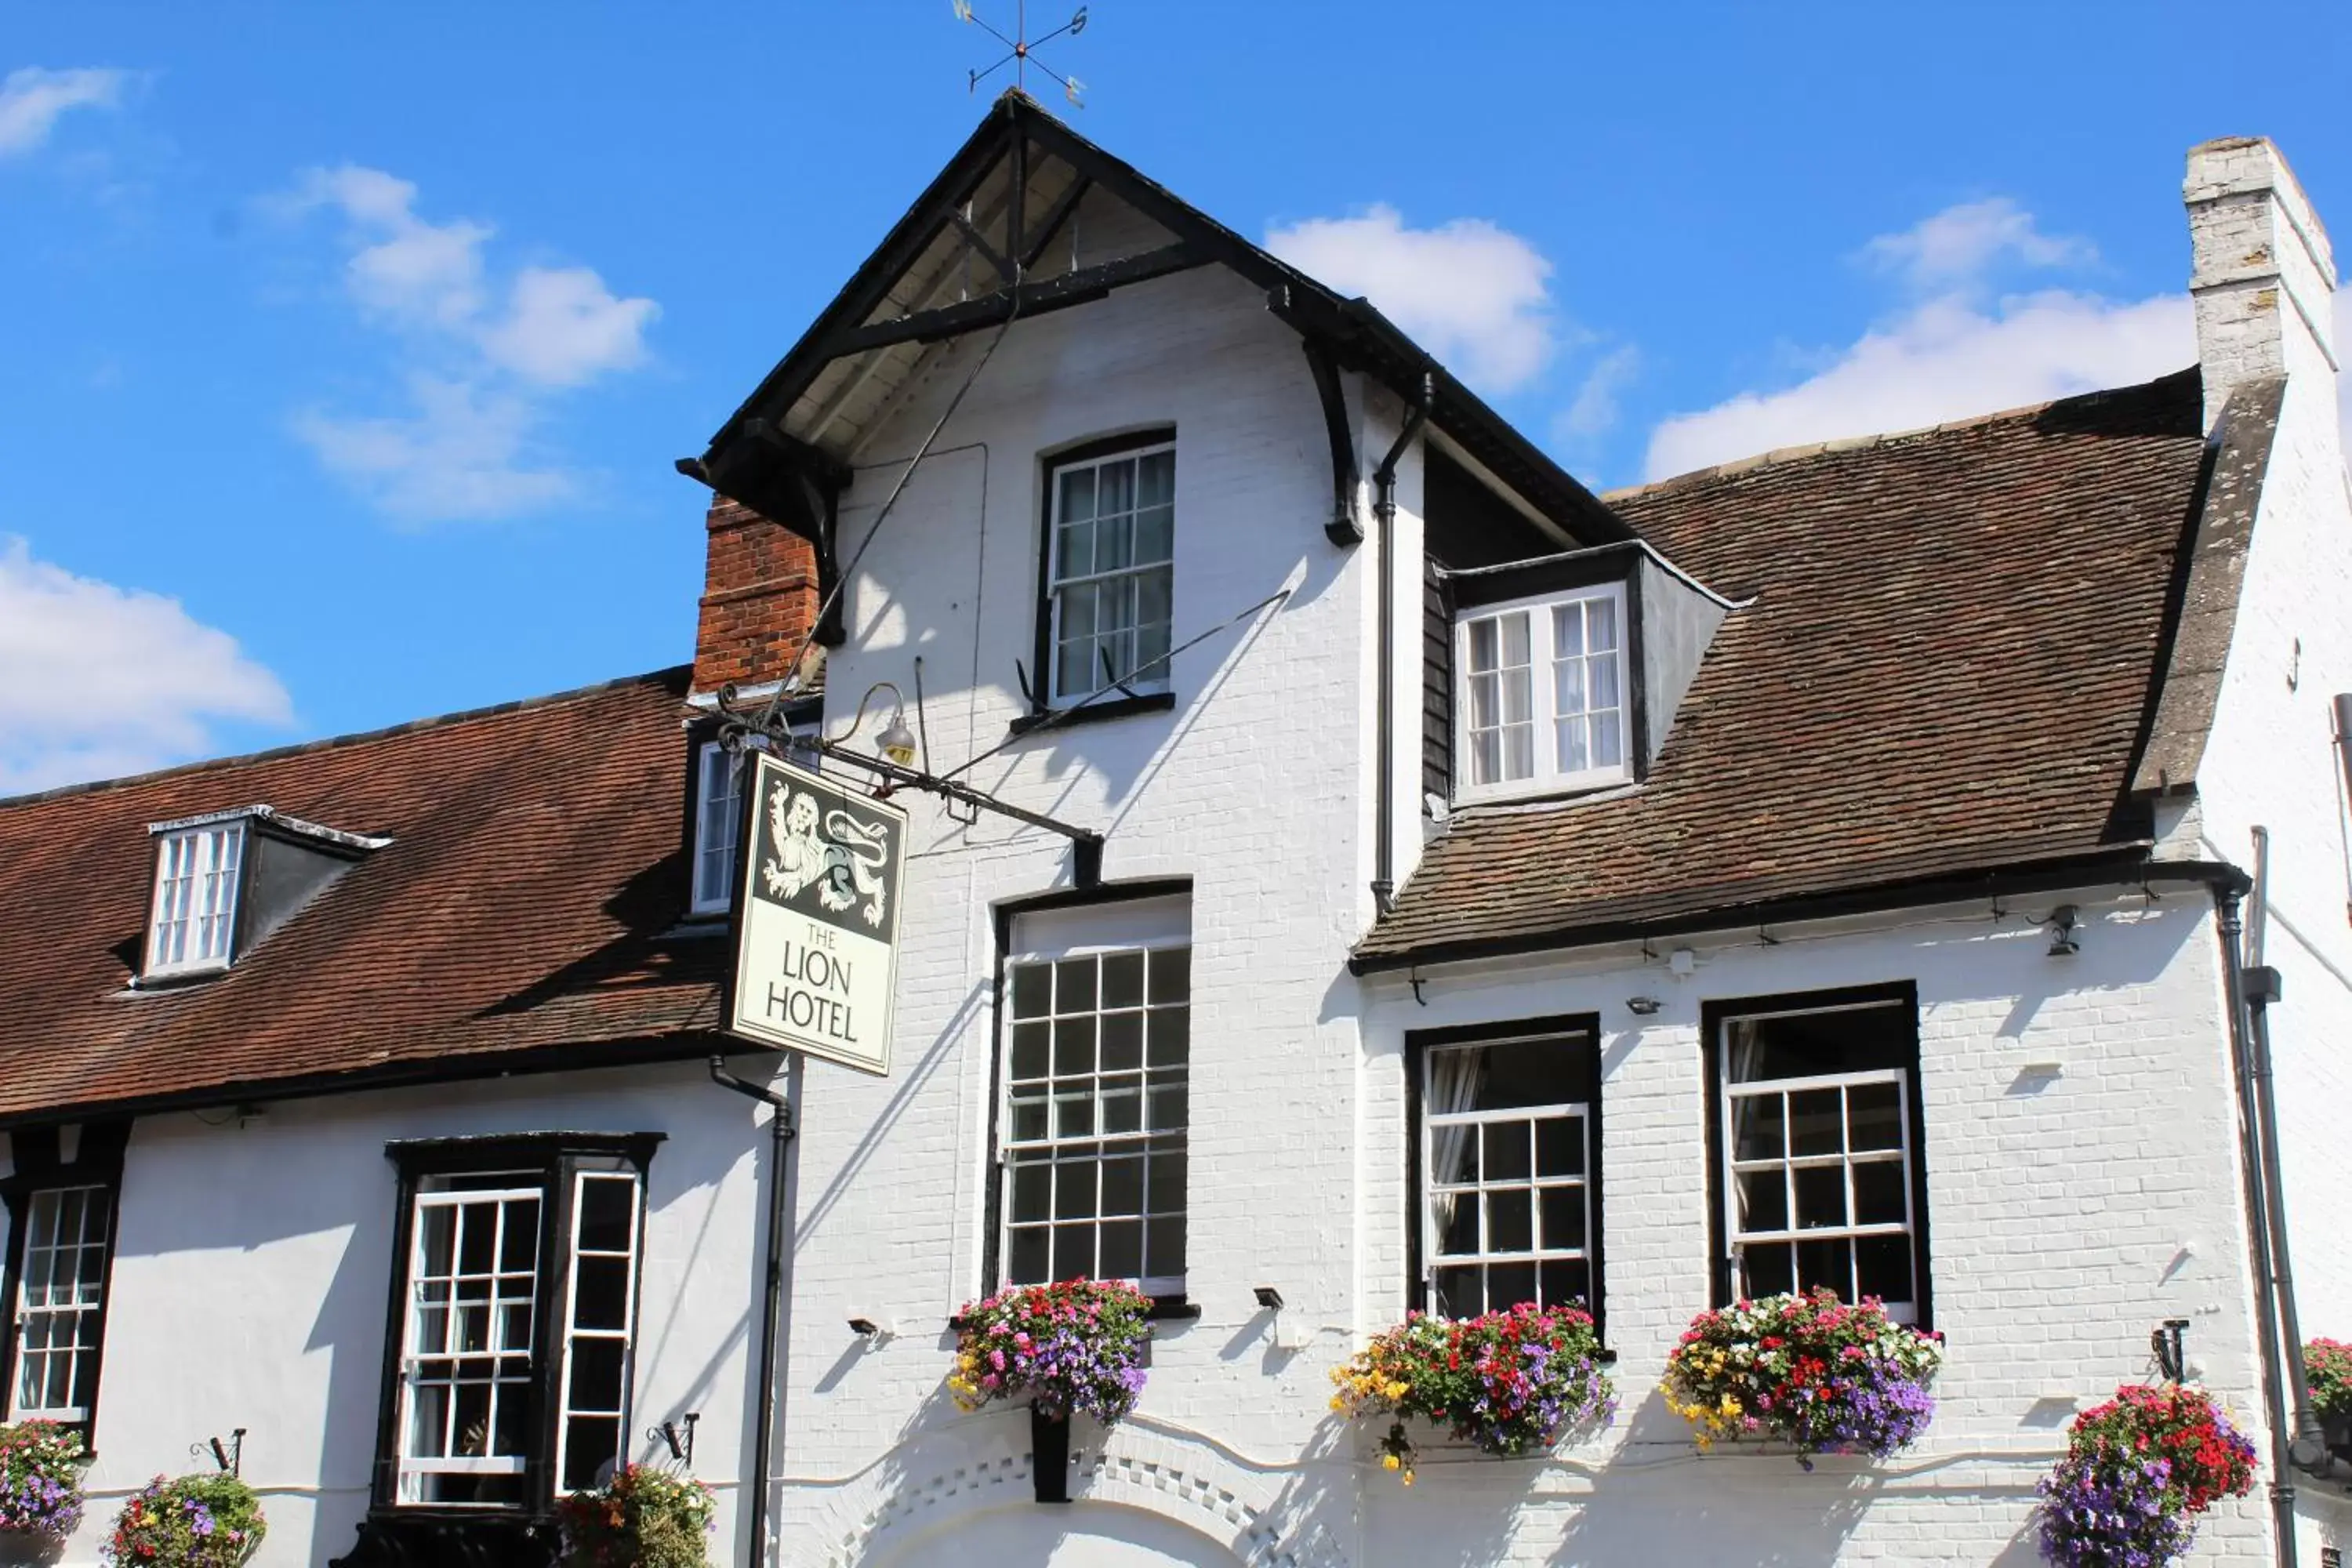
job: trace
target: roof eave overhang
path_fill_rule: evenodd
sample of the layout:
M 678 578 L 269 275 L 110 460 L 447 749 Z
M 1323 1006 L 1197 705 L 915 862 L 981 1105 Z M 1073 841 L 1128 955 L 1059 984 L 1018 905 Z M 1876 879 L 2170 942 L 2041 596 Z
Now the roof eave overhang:
M 2242 871 L 2225 862 L 2153 858 L 2151 841 L 2139 840 L 2085 854 L 2033 859 L 1682 910 L 1650 918 L 1621 918 L 1570 923 L 1556 928 L 1353 953 L 1348 966 L 1358 975 L 1429 969 L 1450 964 L 1539 956 L 1640 940 L 1878 914 L 1897 910 L 2072 888 L 2194 883 L 2242 892 L 2252 885 Z
M 680 460 L 679 470 L 813 540 L 822 526 L 817 493 L 846 477 L 841 456 L 787 436 L 787 414 L 825 365 L 859 344 L 912 332 L 932 342 L 1002 325 L 1016 316 L 1079 303 L 1193 266 L 1221 265 L 1265 292 L 1270 310 L 1309 343 L 1412 403 L 1433 389 L 1433 428 L 1508 487 L 1572 542 L 1591 544 L 1634 537 L 1627 524 L 1364 300 L 1345 298 L 1272 256 L 1068 128 L 1024 95 L 1008 91 L 791 350 L 713 437 L 701 458 Z M 926 313 L 937 321 L 909 324 L 870 322 L 900 276 L 947 226 L 959 223 L 959 207 L 1013 148 L 1025 160 L 1029 145 L 1075 169 L 1081 184 L 1108 191 L 1175 237 L 1178 244 L 1070 278 L 1013 286 L 996 295 Z

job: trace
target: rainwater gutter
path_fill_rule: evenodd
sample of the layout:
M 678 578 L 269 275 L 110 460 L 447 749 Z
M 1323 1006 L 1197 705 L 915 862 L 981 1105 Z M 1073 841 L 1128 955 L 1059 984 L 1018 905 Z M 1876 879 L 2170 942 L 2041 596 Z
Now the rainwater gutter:
M 766 1563 L 769 1500 L 777 1395 L 777 1362 L 783 1275 L 782 1245 L 786 1206 L 785 1149 L 794 1133 L 788 1100 L 769 1088 L 748 1081 L 728 1070 L 723 1056 L 713 1054 L 708 1063 L 712 1082 L 771 1107 L 771 1191 L 765 1238 L 765 1293 L 758 1363 L 759 1391 L 749 1519 L 750 1562 Z

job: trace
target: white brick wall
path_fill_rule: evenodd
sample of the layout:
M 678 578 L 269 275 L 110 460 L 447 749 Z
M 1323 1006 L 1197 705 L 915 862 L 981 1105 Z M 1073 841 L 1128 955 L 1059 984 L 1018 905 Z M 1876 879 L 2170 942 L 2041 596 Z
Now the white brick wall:
M 760 1263 L 766 1134 L 751 1102 L 710 1085 L 698 1064 L 272 1104 L 266 1120 L 242 1127 L 182 1115 L 137 1121 L 127 1150 L 98 1410 L 98 1449 L 84 1525 L 59 1561 L 68 1568 L 94 1565 L 124 1499 L 155 1476 L 209 1467 L 190 1447 L 245 1426 L 244 1477 L 261 1492 L 269 1529 L 257 1568 L 321 1564 L 352 1548 L 373 1474 L 397 1193 L 387 1140 L 564 1130 L 667 1133 L 649 1169 L 631 1454 L 652 1459 L 643 1428 L 689 1410 L 700 1412 L 697 1469 L 718 1491 L 720 1542 L 736 1538 L 739 1476 L 748 1448 Z

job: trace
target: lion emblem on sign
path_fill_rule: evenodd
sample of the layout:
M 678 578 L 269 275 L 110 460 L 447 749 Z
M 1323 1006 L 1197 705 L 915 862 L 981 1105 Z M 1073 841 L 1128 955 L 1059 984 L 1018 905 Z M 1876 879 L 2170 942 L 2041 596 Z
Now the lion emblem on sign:
M 885 915 L 885 887 L 879 869 L 888 862 L 887 826 L 862 824 L 839 808 L 823 815 L 823 834 L 819 834 L 820 806 L 814 795 L 780 784 L 771 793 L 767 810 L 776 853 L 761 866 L 761 877 L 771 896 L 785 900 L 814 886 L 822 907 L 836 912 L 848 910 L 863 898 L 862 918 L 870 926 L 880 926 Z

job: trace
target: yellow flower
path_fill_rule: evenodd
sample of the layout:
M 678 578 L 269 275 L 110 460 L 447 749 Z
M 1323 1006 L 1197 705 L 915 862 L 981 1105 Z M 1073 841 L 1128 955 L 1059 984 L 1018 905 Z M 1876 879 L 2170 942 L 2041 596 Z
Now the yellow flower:
M 1383 1467 L 1391 1471 L 1399 1470 L 1401 1464 L 1399 1456 L 1391 1452 L 1383 1455 L 1382 1461 Z

